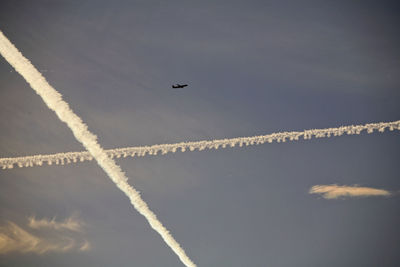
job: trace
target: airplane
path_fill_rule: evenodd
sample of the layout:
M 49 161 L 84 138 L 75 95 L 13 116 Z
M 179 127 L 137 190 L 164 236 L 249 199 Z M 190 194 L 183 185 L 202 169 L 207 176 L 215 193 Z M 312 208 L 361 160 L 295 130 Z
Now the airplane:
M 178 89 L 176 88 L 183 88 L 189 85 L 185 84 L 181 84 L 183 85 L 177 84 L 176 85 L 172 85 L 172 88 Z

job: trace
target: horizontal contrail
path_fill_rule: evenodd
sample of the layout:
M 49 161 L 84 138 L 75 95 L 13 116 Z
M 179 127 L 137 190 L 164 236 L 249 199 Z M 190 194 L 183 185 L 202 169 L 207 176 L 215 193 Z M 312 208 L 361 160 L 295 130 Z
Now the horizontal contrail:
M 112 158 L 129 157 L 140 157 L 148 155 L 166 154 L 170 152 L 174 153 L 178 151 L 192 151 L 196 150 L 200 151 L 206 149 L 214 149 L 239 146 L 239 147 L 253 145 L 258 145 L 266 143 L 291 141 L 303 139 L 320 138 L 325 138 L 335 136 L 359 134 L 364 131 L 368 133 L 373 133 L 374 131 L 383 132 L 387 129 L 391 131 L 400 129 L 400 119 L 399 121 L 372 123 L 361 125 L 353 125 L 334 128 L 316 129 L 312 129 L 303 131 L 281 132 L 258 136 L 227 139 L 210 140 L 190 142 L 184 142 L 172 144 L 164 144 L 148 146 L 120 148 L 105 150 L 108 156 Z M 93 160 L 93 158 L 89 152 L 69 152 L 63 153 L 7 158 L 0 158 L 0 165 L 3 169 L 12 168 L 15 166 L 22 167 L 42 166 L 44 162 L 49 165 L 56 164 L 66 164 Z
M 32 88 L 42 99 L 49 108 L 54 111 L 62 122 L 66 123 L 73 133 L 75 137 L 90 153 L 93 157 L 119 189 L 129 198 L 131 203 L 139 213 L 145 217 L 150 225 L 163 239 L 166 243 L 186 266 L 196 266 L 190 259 L 169 232 L 162 224 L 141 197 L 139 192 L 127 183 L 128 179 L 114 160 L 109 157 L 97 141 L 97 137 L 89 131 L 86 124 L 84 124 L 80 117 L 75 114 L 69 106 L 62 98 L 61 94 L 53 88 L 37 70 L 0 31 L 0 53 L 29 84 Z

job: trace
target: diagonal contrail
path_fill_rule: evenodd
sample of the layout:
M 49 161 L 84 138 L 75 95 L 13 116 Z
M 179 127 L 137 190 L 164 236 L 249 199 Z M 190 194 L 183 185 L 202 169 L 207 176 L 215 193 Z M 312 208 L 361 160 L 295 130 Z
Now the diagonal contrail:
M 63 100 L 61 95 L 53 88 L 37 70 L 0 31 L 0 53 L 30 85 L 35 92 L 40 95 L 47 106 L 56 113 L 59 119 L 67 124 L 72 131 L 77 140 L 80 141 L 119 189 L 125 193 L 129 198 L 134 207 L 146 218 L 153 229 L 159 233 L 164 240 L 177 255 L 185 266 L 196 266 L 190 259 L 185 252 L 168 231 L 161 223 L 147 205 L 142 199 L 138 191 L 127 183 L 127 178 L 120 168 L 107 154 L 97 142 L 97 137 L 88 130 L 87 126 L 70 108 L 68 104 Z
M 317 129 L 305 130 L 306 131 L 281 132 L 258 136 L 204 141 L 188 142 L 184 142 L 172 144 L 163 144 L 150 146 L 134 147 L 129 147 L 105 150 L 108 156 L 117 158 L 130 156 L 132 157 L 150 155 L 165 154 L 170 152 L 174 153 L 180 150 L 183 152 L 189 150 L 189 151 L 209 149 L 214 149 L 230 147 L 256 145 L 267 143 L 271 143 L 275 141 L 280 142 L 290 141 L 303 139 L 320 138 L 325 138 L 335 136 L 340 136 L 344 134 L 350 135 L 359 134 L 364 131 L 371 134 L 375 131 L 384 132 L 387 127 L 390 130 L 400 130 L 400 121 L 388 122 L 372 123 L 361 125 L 353 125 L 334 128 Z M 52 154 L 9 158 L 0 158 L 0 166 L 4 169 L 11 168 L 15 165 L 21 167 L 41 166 L 45 162 L 50 165 L 55 164 L 64 164 L 80 162 L 93 159 L 92 155 L 86 151 L 84 152 L 72 152 Z

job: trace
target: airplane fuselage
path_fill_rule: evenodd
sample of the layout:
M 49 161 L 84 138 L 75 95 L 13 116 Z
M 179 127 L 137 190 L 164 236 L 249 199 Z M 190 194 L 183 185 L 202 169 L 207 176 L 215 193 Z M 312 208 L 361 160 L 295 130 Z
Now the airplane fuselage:
M 181 84 L 183 85 L 177 84 L 176 85 L 172 85 L 172 88 L 176 89 L 179 88 L 183 88 L 189 85 L 185 84 Z

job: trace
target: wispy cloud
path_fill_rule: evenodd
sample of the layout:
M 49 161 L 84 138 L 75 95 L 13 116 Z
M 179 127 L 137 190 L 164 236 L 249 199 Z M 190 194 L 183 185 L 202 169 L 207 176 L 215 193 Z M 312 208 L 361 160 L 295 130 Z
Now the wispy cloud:
M 60 93 L 48 83 L 38 70 L 34 67 L 28 59 L 24 57 L 12 43 L 7 38 L 0 30 L 0 53 L 16 70 L 30 85 L 33 90 L 41 97 L 49 109 L 53 110 L 61 121 L 67 124 L 73 133 L 75 137 L 96 160 L 98 164 L 115 184 L 130 200 L 135 209 L 146 218 L 151 227 L 160 235 L 166 243 L 186 266 L 196 266 L 186 254 L 183 249 L 170 233 L 162 224 L 141 197 L 139 192 L 126 182 L 128 179 L 118 165 L 107 154 L 97 141 L 97 137 L 89 131 L 87 126 L 78 115 L 73 112 L 68 103 L 64 101 Z
M 333 184 L 331 185 L 316 185 L 312 187 L 309 191 L 310 194 L 319 194 L 326 199 L 335 199 L 343 197 L 360 197 L 381 196 L 389 196 L 392 194 L 386 190 L 373 188 L 369 187 L 361 187 L 356 185 L 350 186 L 342 186 Z
M 79 228 L 79 234 L 76 233 L 75 228 L 55 227 L 53 225 L 65 225 L 65 222 L 58 222 L 54 220 L 43 219 L 38 222 L 50 222 L 50 224 L 43 224 L 38 228 L 36 224 L 32 224 L 32 218 L 29 218 L 27 228 L 22 227 L 13 222 L 9 221 L 0 227 L 0 254 L 5 254 L 14 252 L 23 253 L 28 253 L 43 254 L 49 252 L 65 252 L 74 250 L 77 251 L 88 251 L 91 247 L 90 243 L 86 240 L 82 238 L 83 229 Z M 74 222 L 78 222 L 77 218 L 73 218 Z M 83 225 L 80 221 L 78 225 Z
M 228 147 L 258 145 L 275 142 L 297 141 L 302 139 L 321 138 L 326 138 L 345 135 L 357 135 L 363 132 L 372 133 L 377 131 L 383 133 L 387 128 L 391 131 L 396 130 L 400 130 L 400 121 L 395 121 L 391 122 L 386 122 L 372 123 L 361 125 L 355 125 L 343 126 L 335 128 L 313 129 L 301 131 L 281 132 L 264 135 L 247 137 L 242 137 L 227 139 L 208 140 L 191 142 L 183 142 L 172 144 L 163 144 L 139 147 L 128 147 L 105 150 L 105 152 L 110 158 L 131 157 L 142 157 L 148 155 L 153 155 L 189 151 L 224 148 Z M 59 165 L 93 160 L 93 156 L 87 151 L 81 152 L 72 152 L 42 155 L 38 155 L 22 157 L 6 158 L 0 158 L 0 166 L 2 169 L 13 168 L 14 166 L 23 167 L 42 166 L 44 162 L 50 165 L 54 164 Z
M 38 220 L 37 221 L 35 217 L 31 217 L 27 220 L 29 220 L 28 226 L 31 228 L 36 229 L 46 229 L 65 230 L 69 230 L 77 232 L 81 232 L 83 231 L 82 227 L 83 225 L 81 221 L 74 217 L 70 217 L 64 220 L 65 221 L 57 222 L 55 218 L 51 219 L 51 220 L 43 218 L 43 219 Z
M 91 246 L 89 242 L 87 241 L 85 241 L 81 246 L 79 249 L 81 251 L 87 251 L 91 249 Z

